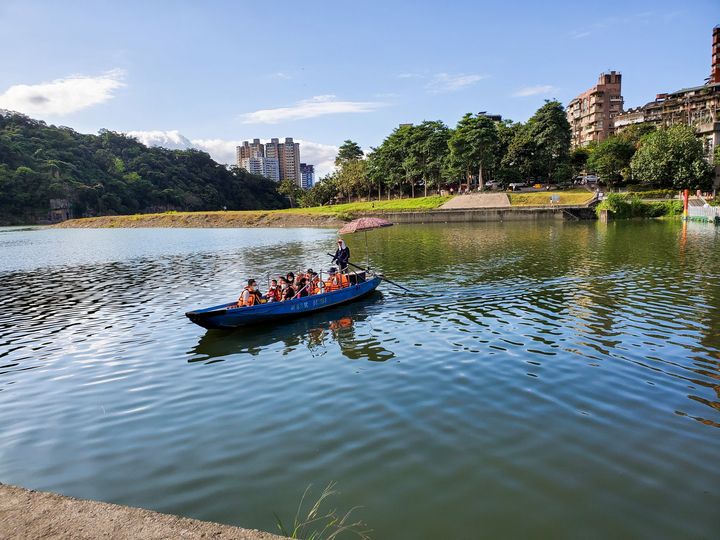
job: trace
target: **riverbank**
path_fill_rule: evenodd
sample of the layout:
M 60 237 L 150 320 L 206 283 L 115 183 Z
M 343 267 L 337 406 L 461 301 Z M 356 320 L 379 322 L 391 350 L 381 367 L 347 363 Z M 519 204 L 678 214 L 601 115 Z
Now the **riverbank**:
M 304 227 L 333 228 L 341 227 L 345 222 L 360 216 L 377 216 L 398 223 L 522 220 L 549 217 L 563 217 L 563 210 L 582 209 L 593 196 L 584 192 L 582 204 L 570 205 L 578 198 L 572 193 L 563 195 L 567 200 L 561 199 L 561 204 L 542 204 L 549 200 L 549 194 L 541 192 L 542 198 L 523 199 L 516 204 L 506 204 L 502 207 L 463 205 L 454 208 L 447 205 L 448 201 L 471 201 L 472 195 L 452 197 L 434 196 L 384 201 L 359 202 L 319 207 L 264 211 L 219 211 L 197 212 L 173 212 L 73 219 L 54 225 L 61 228 L 242 228 L 265 227 L 288 228 Z
M 27 539 L 71 539 L 93 540 L 98 538 L 140 540 L 149 540 L 173 538 L 193 539 L 200 538 L 246 540 L 282 540 L 283 537 L 265 532 L 192 519 L 135 508 L 95 501 L 78 499 L 52 493 L 29 490 L 18 487 L 0 484 L 0 538 Z
M 60 228 L 247 228 L 264 227 L 287 228 L 305 227 L 332 228 L 340 227 L 347 221 L 334 214 L 308 213 L 294 213 L 279 211 L 226 211 L 222 212 L 176 212 L 157 214 L 142 214 L 126 216 L 104 216 L 89 218 L 73 219 L 59 223 L 53 226 Z

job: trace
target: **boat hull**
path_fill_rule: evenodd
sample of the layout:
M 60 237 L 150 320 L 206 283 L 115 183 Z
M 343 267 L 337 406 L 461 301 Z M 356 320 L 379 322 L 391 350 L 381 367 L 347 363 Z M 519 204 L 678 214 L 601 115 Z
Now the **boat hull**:
M 247 307 L 233 307 L 235 303 L 229 303 L 198 310 L 187 312 L 186 316 L 194 323 L 207 329 L 230 329 L 300 316 L 356 300 L 369 294 L 377 288 L 381 281 L 380 277 L 373 277 L 365 281 L 336 291 L 280 302 L 273 302 Z

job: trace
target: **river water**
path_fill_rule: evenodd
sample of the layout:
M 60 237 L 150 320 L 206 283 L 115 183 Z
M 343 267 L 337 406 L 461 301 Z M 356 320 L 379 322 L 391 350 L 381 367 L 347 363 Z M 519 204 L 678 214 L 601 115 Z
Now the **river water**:
M 315 229 L 164 229 L 96 230 L 0 229 L 0 482 L 274 531 L 275 513 L 290 522 L 303 491 L 336 482 L 340 493 L 331 502 L 340 509 L 361 506 L 355 513 L 381 539 L 454 538 L 717 538 L 720 520 L 720 229 L 708 225 L 671 222 L 588 223 L 584 222 L 397 226 L 368 234 L 372 264 L 413 290 L 409 295 L 387 284 L 366 300 L 282 324 L 227 333 L 201 330 L 182 315 L 185 311 L 234 299 L 245 278 L 307 267 L 326 268 L 335 232 Z M 364 257 L 363 236 L 347 237 L 356 261 Z

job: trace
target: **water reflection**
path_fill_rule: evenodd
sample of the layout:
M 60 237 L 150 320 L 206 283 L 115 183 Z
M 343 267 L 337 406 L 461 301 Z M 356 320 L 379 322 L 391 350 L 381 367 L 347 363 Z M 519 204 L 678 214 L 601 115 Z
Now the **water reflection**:
M 188 353 L 191 357 L 189 363 L 203 362 L 207 364 L 222 361 L 229 357 L 258 356 L 269 347 L 279 343 L 283 343 L 282 354 L 287 355 L 303 346 L 314 358 L 326 355 L 329 349 L 335 348 L 345 357 L 351 360 L 366 360 L 376 362 L 383 362 L 394 358 L 395 354 L 379 339 L 366 330 L 370 327 L 367 320 L 370 315 L 370 308 L 377 307 L 383 303 L 383 294 L 377 291 L 368 297 L 347 305 L 278 323 L 248 327 L 230 331 L 218 330 L 208 330 Z

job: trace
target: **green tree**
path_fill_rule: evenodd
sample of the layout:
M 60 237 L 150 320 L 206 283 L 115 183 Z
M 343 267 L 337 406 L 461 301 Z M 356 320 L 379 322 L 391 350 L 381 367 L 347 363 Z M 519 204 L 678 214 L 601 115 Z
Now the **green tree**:
M 357 195 L 367 193 L 369 194 L 370 183 L 366 173 L 366 164 L 365 160 L 359 159 L 355 159 L 344 162 L 336 174 L 336 182 L 337 188 L 340 194 L 348 199 L 348 203 L 353 194 Z
M 573 175 L 577 175 L 584 171 L 587 165 L 589 159 L 594 148 L 591 149 L 587 147 L 576 147 L 570 152 L 569 161 L 573 171 Z
M 697 138 L 693 128 L 685 125 L 676 125 L 669 128 L 665 128 L 649 133 L 642 137 L 639 148 L 631 160 L 633 178 L 647 185 L 662 188 L 685 189 L 708 188 L 710 183 L 712 169 L 705 158 L 702 142 Z
M 425 121 L 416 126 L 411 126 L 407 128 L 404 142 L 406 146 L 403 166 L 408 176 L 412 179 L 411 194 L 414 198 L 414 187 L 417 179 L 423 183 L 425 196 L 427 196 L 429 186 L 434 186 L 440 183 L 443 161 L 448 151 L 449 129 L 440 121 Z
M 657 130 L 654 124 L 643 122 L 644 123 L 634 124 L 627 127 L 620 133 L 617 136 L 621 139 L 630 143 L 637 149 L 639 146 L 641 139 L 646 135 Z
M 511 176 L 517 179 L 527 179 L 536 177 L 541 175 L 543 171 L 537 158 L 539 152 L 537 143 L 526 125 L 523 125 L 518 129 L 511 142 L 505 155 L 502 159 L 502 165 L 506 170 L 511 171 Z
M 333 202 L 337 198 L 339 194 L 337 186 L 337 173 L 333 173 L 327 175 L 314 184 L 312 188 L 304 192 L 301 197 L 300 202 L 301 206 L 306 207 L 324 206 Z
M 597 144 L 587 162 L 587 166 L 589 170 L 596 173 L 600 179 L 612 186 L 629 179 L 631 159 L 635 153 L 635 146 L 627 139 L 615 136 L 610 136 Z
M 465 176 L 469 185 L 475 172 L 477 172 L 477 184 L 481 190 L 484 186 L 484 180 L 483 173 L 485 169 L 492 166 L 499 142 L 498 134 L 494 122 L 484 114 L 474 115 L 468 112 L 460 120 L 448 140 L 448 144 L 450 155 L 450 162 L 455 169 L 464 171 Z
M 338 149 L 338 153 L 335 159 L 335 166 L 341 166 L 344 162 L 362 159 L 364 154 L 360 146 L 355 142 L 347 138 Z
M 374 184 L 381 183 L 386 187 L 388 200 L 390 199 L 393 189 L 401 190 L 404 183 L 408 183 L 408 171 L 406 167 L 409 163 L 406 158 L 408 157 L 410 135 L 412 126 L 402 126 L 395 129 L 389 136 L 385 138 L 379 146 L 372 151 L 368 169 L 369 175 Z
M 569 180 L 569 170 L 568 165 L 571 137 L 571 129 L 563 106 L 557 101 L 546 101 L 527 123 L 527 127 L 536 147 L 536 152 L 534 157 L 539 176 L 556 181 L 562 181 Z
M 230 170 L 212 160 L 207 153 L 194 150 L 169 150 L 161 148 L 148 148 L 133 138 L 103 129 L 96 135 L 80 134 L 68 128 L 52 126 L 17 113 L 0 110 L 0 223 L 26 223 L 46 218 L 51 197 L 67 199 L 76 217 L 84 216 L 170 210 L 193 210 L 282 208 L 288 205 L 274 182 L 238 169 Z
M 291 207 L 295 207 L 299 198 L 300 198 L 304 191 L 293 180 L 287 179 L 282 181 L 278 187 L 278 192 L 288 198 Z

